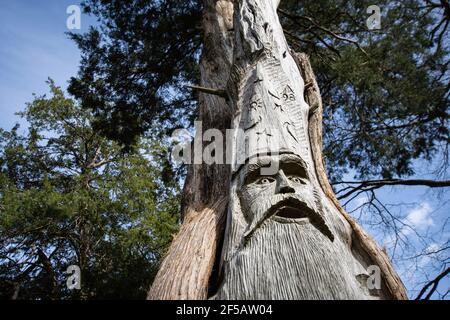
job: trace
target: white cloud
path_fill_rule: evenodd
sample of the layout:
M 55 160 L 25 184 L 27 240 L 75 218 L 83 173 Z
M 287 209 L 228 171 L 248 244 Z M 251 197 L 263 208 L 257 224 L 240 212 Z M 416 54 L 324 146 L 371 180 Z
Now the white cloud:
M 404 222 L 408 225 L 413 228 L 422 229 L 433 225 L 434 223 L 433 219 L 430 216 L 432 209 L 429 203 L 428 202 L 424 202 L 424 203 L 417 207 L 412 209 L 408 214 Z
M 433 243 L 431 244 L 426 248 L 425 252 L 429 254 L 437 251 L 442 247 L 437 243 Z

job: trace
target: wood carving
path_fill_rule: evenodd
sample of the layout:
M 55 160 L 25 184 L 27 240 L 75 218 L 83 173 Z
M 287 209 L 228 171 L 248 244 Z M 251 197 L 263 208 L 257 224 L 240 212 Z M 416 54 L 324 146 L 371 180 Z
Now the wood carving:
M 387 257 L 353 219 L 340 206 L 327 180 L 322 157 L 322 107 L 319 90 L 306 56 L 293 53 L 288 46 L 277 15 L 278 0 L 204 0 L 204 22 L 205 45 L 201 66 L 200 108 L 199 113 L 204 128 L 232 129 L 231 142 L 226 151 L 232 155 L 232 163 L 225 165 L 192 165 L 189 171 L 184 193 L 183 224 L 160 269 L 149 294 L 152 299 L 406 299 L 405 289 Z M 370 270 L 374 266 L 380 270 L 380 286 L 375 288 L 369 286 Z M 224 234 L 222 248 L 217 245 Z M 218 276 L 210 278 L 214 268 Z

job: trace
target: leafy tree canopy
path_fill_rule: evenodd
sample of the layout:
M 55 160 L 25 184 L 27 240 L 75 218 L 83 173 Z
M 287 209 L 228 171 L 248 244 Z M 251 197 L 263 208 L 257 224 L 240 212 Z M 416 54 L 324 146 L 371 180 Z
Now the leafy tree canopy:
M 448 140 L 449 80 L 448 63 L 449 54 L 447 25 L 450 20 L 450 7 L 425 1 L 412 0 L 404 1 L 383 0 L 376 3 L 381 10 L 381 30 L 368 30 L 366 23 L 369 14 L 365 11 L 373 3 L 369 1 L 321 1 L 285 1 L 280 13 L 293 47 L 306 52 L 312 57 L 312 62 L 321 87 L 325 112 L 325 152 L 327 156 L 329 171 L 335 179 L 349 167 L 355 169 L 360 178 L 375 176 L 387 178 L 414 174 L 412 160 L 422 158 L 429 160 L 438 152 L 446 152 Z
M 93 129 L 91 114 L 69 98 L 50 80 L 51 97 L 36 97 L 21 114 L 30 123 L 27 132 L 23 135 L 17 125 L 10 131 L 0 130 L 0 292 L 3 298 L 39 299 L 68 298 L 144 298 L 158 267 L 159 261 L 177 229 L 179 205 L 177 180 L 172 177 L 162 180 L 168 168 L 167 146 L 144 136 L 135 142 L 132 152 L 125 154 L 117 143 L 106 139 Z M 67 290 L 65 270 L 71 265 L 78 265 L 81 269 L 81 290 Z
M 446 152 L 448 144 L 449 75 L 448 70 L 448 26 L 450 19 L 450 7 L 447 1 L 435 2 L 418 0 L 398 1 L 382 0 L 377 3 L 382 13 L 380 30 L 368 30 L 366 23 L 370 1 L 331 1 L 327 0 L 309 1 L 283 0 L 279 11 L 288 41 L 293 49 L 309 53 L 323 94 L 325 113 L 325 148 L 329 172 L 332 180 L 340 179 L 348 169 L 355 169 L 359 178 L 406 176 L 414 173 L 413 159 L 429 159 L 438 152 Z M 198 83 L 198 61 L 202 50 L 201 1 L 84 0 L 83 5 L 85 11 L 99 18 L 99 26 L 82 35 L 71 35 L 81 50 L 83 58 L 78 76 L 71 80 L 70 91 L 87 108 L 92 108 L 95 116 L 94 124 L 103 134 L 126 145 L 130 144 L 141 134 L 150 130 L 162 134 L 176 127 L 189 126 L 194 118 L 196 104 L 191 92 L 185 90 L 186 83 Z M 154 129 L 157 123 L 164 125 Z

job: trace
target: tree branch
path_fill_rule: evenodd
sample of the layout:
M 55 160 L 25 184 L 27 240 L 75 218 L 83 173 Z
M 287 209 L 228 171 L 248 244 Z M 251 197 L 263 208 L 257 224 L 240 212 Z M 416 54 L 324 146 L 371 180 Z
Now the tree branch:
M 336 39 L 354 44 L 356 47 L 368 57 L 369 57 L 368 53 L 362 48 L 358 42 L 358 41 L 341 36 L 331 30 L 327 28 L 326 28 L 315 21 L 310 17 L 305 16 L 293 15 L 281 9 L 278 9 L 278 12 L 282 14 L 288 18 L 294 21 L 297 19 L 302 19 L 307 21 L 311 23 L 317 28 L 328 34 Z M 317 37 L 319 37 L 311 30 L 310 32 Z M 330 46 L 329 45 L 325 43 L 328 48 Z M 332 48 L 334 49 L 333 51 L 338 49 Z M 320 42 L 321 38 L 319 38 Z
M 225 90 L 219 89 L 208 88 L 204 87 L 198 86 L 189 85 L 188 87 L 194 90 L 208 94 L 216 95 L 221 97 L 227 99 L 227 95 Z
M 441 280 L 450 273 L 450 267 L 447 268 L 447 269 L 440 274 L 433 280 L 429 282 L 424 286 L 415 300 L 429 300 L 433 293 L 435 292 L 440 281 Z M 432 286 L 431 290 L 428 293 L 425 297 L 426 298 L 421 299 L 430 286 Z
M 337 192 L 337 194 L 341 193 L 346 190 L 351 189 L 351 190 L 342 195 L 338 197 L 339 200 L 347 197 L 360 190 L 364 190 L 368 187 L 374 187 L 379 188 L 385 186 L 403 185 L 414 186 L 425 186 L 433 188 L 440 187 L 450 187 L 450 180 L 437 180 L 415 179 L 408 180 L 396 179 L 384 179 L 380 180 L 356 181 L 346 181 L 336 182 L 331 185 L 345 184 L 356 185 L 359 186 L 345 188 Z

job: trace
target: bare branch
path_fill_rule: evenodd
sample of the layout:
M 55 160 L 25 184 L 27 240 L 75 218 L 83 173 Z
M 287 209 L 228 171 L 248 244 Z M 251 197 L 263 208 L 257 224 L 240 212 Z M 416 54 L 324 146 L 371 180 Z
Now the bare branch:
M 429 300 L 432 295 L 436 290 L 441 280 L 450 273 L 450 267 L 447 268 L 447 269 L 440 274 L 433 280 L 429 282 L 424 286 L 415 300 L 425 300 Z M 426 296 L 422 299 L 422 297 L 426 292 L 431 285 L 431 289 Z
M 191 86 L 190 84 L 189 88 L 208 94 L 216 95 L 226 99 L 227 97 L 226 91 L 221 89 L 217 89 L 209 88 L 198 86 Z
M 386 186 L 404 185 L 411 186 L 426 186 L 431 188 L 442 187 L 450 187 L 450 180 L 438 180 L 416 179 L 405 180 L 401 179 L 382 179 L 380 180 L 356 181 L 342 181 L 333 183 L 333 185 L 343 184 L 358 185 L 354 187 L 347 187 L 337 192 L 337 194 L 341 193 L 346 190 L 351 189 L 344 194 L 338 197 L 339 200 L 347 197 L 358 191 L 367 191 L 366 189 L 370 187 L 371 189 Z

